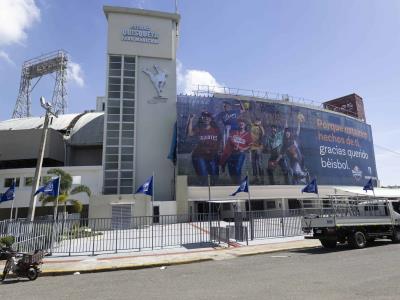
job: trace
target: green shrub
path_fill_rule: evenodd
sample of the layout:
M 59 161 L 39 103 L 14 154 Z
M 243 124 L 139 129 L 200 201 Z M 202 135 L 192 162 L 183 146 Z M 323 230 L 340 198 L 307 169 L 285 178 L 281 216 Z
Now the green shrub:
M 69 239 L 82 238 L 96 236 L 101 235 L 104 233 L 92 231 L 92 229 L 88 227 L 81 227 L 78 225 L 73 225 L 70 230 L 70 231 L 66 233 L 65 239 Z
M 7 236 L 0 238 L 0 247 L 11 247 L 11 245 L 15 242 L 15 238 L 12 236 Z

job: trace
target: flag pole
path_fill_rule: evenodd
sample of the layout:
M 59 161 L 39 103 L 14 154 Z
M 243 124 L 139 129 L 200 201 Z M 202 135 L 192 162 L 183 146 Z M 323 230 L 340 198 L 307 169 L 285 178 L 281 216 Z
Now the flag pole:
M 10 221 L 12 220 L 13 214 L 14 205 L 15 195 L 15 181 L 13 182 L 14 188 L 14 195 L 12 201 L 10 216 Z
M 58 188 L 56 200 L 56 204 L 54 209 L 53 222 L 51 239 L 50 246 L 50 254 L 54 253 L 53 252 L 53 244 L 56 238 L 55 239 L 56 232 L 55 228 L 56 226 L 56 222 L 58 219 L 58 204 L 60 191 L 61 175 L 58 175 L 59 180 L 58 181 Z M 64 221 L 65 219 L 65 214 L 63 219 Z M 58 224 L 57 226 L 57 230 L 59 228 Z M 58 233 L 58 230 L 57 231 Z
M 247 177 L 248 197 L 249 215 L 250 228 L 250 232 L 251 240 L 255 239 L 254 238 L 253 220 L 253 218 L 251 206 L 251 202 L 250 187 L 248 173 L 247 171 Z
M 153 224 L 154 218 L 154 202 L 155 186 L 155 173 L 153 170 L 152 177 L 152 194 L 151 198 L 152 206 L 152 210 L 151 214 L 153 218 L 152 220 L 152 224 Z
M 58 191 L 56 199 L 56 204 L 54 210 L 54 214 L 53 219 L 55 222 L 58 218 L 58 207 L 59 201 L 60 187 L 61 179 L 61 175 L 57 176 L 59 177 L 58 186 Z
M 211 202 L 211 181 L 209 173 L 208 175 L 208 213 L 209 225 L 209 229 L 210 227 L 209 232 L 211 233 L 211 204 L 210 200 Z
M 11 207 L 10 218 L 10 222 L 12 219 L 12 212 L 14 209 L 14 204 L 15 196 L 14 194 L 13 201 L 11 203 Z
M 250 188 L 249 179 L 248 173 L 248 171 L 246 176 L 247 178 L 248 193 L 248 197 L 249 213 L 251 213 L 252 212 L 251 205 Z

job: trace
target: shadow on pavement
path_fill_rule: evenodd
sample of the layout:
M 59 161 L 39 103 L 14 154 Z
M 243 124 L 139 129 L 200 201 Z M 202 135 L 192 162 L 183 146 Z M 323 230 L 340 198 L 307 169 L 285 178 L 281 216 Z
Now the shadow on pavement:
M 187 249 L 191 249 L 208 248 L 215 248 L 219 245 L 211 242 L 201 242 L 199 243 L 188 244 L 184 244 L 181 246 Z
M 1 281 L 1 284 L 5 285 L 10 284 L 22 283 L 29 282 L 29 280 L 28 279 L 24 280 L 26 279 L 19 279 L 13 278 L 15 279 L 6 279 L 5 281 Z
M 322 247 L 309 249 L 290 250 L 287 252 L 302 254 L 325 254 L 334 252 L 351 251 L 358 250 L 360 249 L 355 249 L 350 246 L 351 245 L 345 244 L 339 244 L 333 249 L 327 249 Z M 379 247 L 385 246 L 391 244 L 391 242 L 387 240 L 380 240 L 369 243 L 368 244 L 366 248 Z

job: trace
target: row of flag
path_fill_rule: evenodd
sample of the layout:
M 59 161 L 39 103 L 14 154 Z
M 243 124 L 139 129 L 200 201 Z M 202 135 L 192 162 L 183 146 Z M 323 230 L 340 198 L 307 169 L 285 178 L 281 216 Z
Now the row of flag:
M 59 196 L 59 191 L 60 177 L 54 178 L 45 185 L 40 187 L 35 193 L 35 195 L 42 193 L 53 196 Z M 153 185 L 154 179 L 152 175 L 138 188 L 135 194 L 141 193 L 146 195 L 153 196 Z M 15 196 L 15 182 L 13 182 L 6 192 L 1 195 L 0 199 L 0 203 L 7 201 L 14 200 Z M 317 181 L 318 180 L 314 179 L 302 189 L 302 193 L 313 193 L 318 194 L 318 188 Z M 237 190 L 229 196 L 235 196 L 239 193 L 243 192 L 248 193 L 249 189 L 248 176 L 246 176 L 239 186 Z M 363 188 L 366 191 L 375 189 L 371 178 Z
M 314 179 L 302 189 L 302 193 L 313 193 L 318 194 L 318 188 L 317 181 L 314 177 Z M 245 192 L 248 193 L 249 190 L 248 177 L 247 175 L 244 180 L 241 183 L 236 191 L 232 194 L 229 196 L 237 196 L 235 195 L 241 192 Z M 370 179 L 367 183 L 363 188 L 363 190 L 367 192 L 369 190 L 374 190 L 372 179 Z
M 61 178 L 57 177 L 51 180 L 43 186 L 40 187 L 35 193 L 35 195 L 42 193 L 53 196 L 58 196 L 59 194 L 59 187 L 60 179 Z M 15 182 L 12 182 L 11 186 L 7 189 L 5 193 L 1 194 L 0 200 L 0 204 L 2 202 L 14 200 L 15 196 Z

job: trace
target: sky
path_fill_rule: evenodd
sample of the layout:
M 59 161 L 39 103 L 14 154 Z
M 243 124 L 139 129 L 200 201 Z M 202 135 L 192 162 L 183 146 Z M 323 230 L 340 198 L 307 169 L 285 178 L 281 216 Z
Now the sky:
M 398 100 L 400 84 L 400 0 L 251 0 L 180 0 L 177 7 L 181 15 L 180 38 L 178 53 L 178 91 L 190 92 L 195 84 L 203 84 L 275 92 L 322 102 L 355 92 L 364 99 L 367 122 L 372 126 L 378 175 L 383 185 L 400 185 L 400 125 L 399 116 L 400 104 Z M 175 0 L 135 0 L 131 1 L 71 0 L 67 1 L 47 0 L 0 0 L 0 120 L 10 119 L 18 94 L 22 65 L 24 61 L 58 49 L 66 49 L 71 59 L 68 82 L 68 112 L 73 113 L 95 108 L 95 98 L 105 94 L 106 40 L 107 23 L 102 8 L 103 4 L 173 12 L 175 8 Z M 48 76 L 41 80 L 32 92 L 32 110 L 34 115 L 42 114 L 39 103 L 39 96 L 51 99 L 54 79 Z

